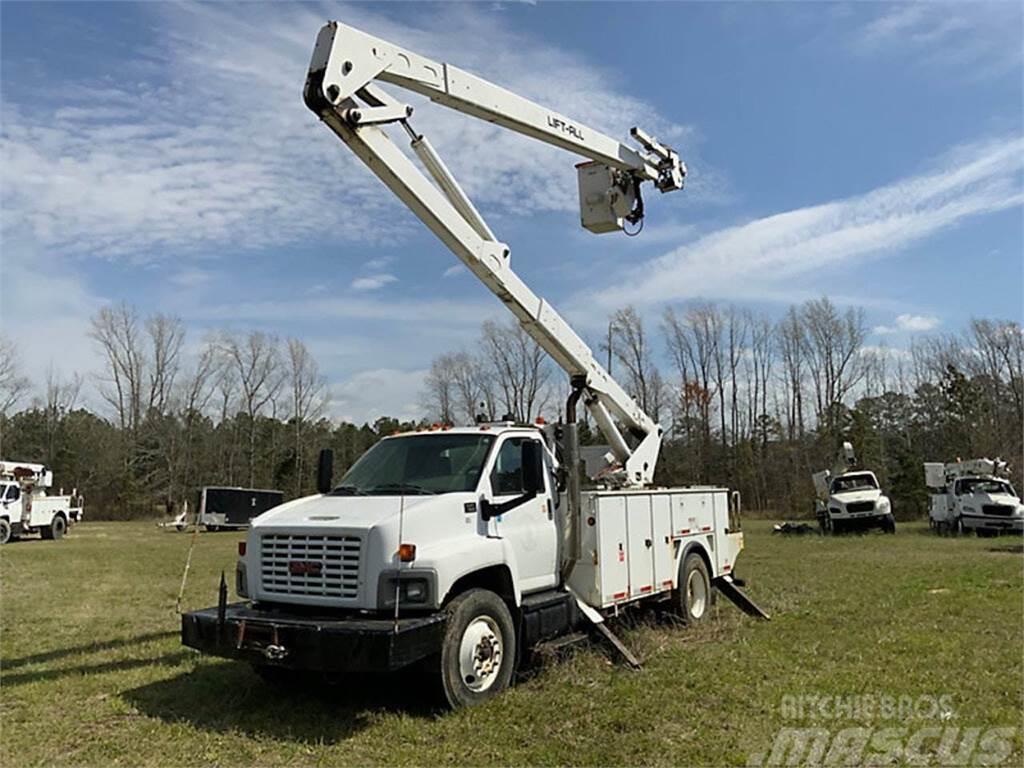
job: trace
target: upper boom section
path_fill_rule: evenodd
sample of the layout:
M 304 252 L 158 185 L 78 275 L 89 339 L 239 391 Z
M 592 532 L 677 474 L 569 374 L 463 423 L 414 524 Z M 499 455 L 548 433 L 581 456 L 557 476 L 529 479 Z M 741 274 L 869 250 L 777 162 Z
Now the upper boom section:
M 663 192 L 681 189 L 686 170 L 676 152 L 634 127 L 631 133 L 644 149 L 641 153 L 584 125 L 447 64 L 438 63 L 333 21 L 319 33 L 304 88 L 305 103 L 440 240 L 511 310 L 526 331 L 574 381 L 585 381 L 585 402 L 619 462 L 613 476 L 624 484 L 637 486 L 652 483 L 663 430 L 603 368 L 586 345 L 549 303 L 540 298 L 511 270 L 510 249 L 498 240 L 427 139 L 409 126 L 413 108 L 394 99 L 372 81 L 379 80 L 403 86 L 451 108 L 589 158 L 591 162 L 578 165 L 582 225 L 594 233 L 622 230 L 625 222 L 639 223 L 644 215 L 640 187 L 648 180 Z M 393 143 L 382 126 L 399 122 L 411 139 L 410 145 L 432 181 Z M 640 442 L 631 448 L 616 423 L 623 425 Z
M 309 71 L 320 76 L 307 81 L 306 102 L 316 112 L 312 100 L 322 100 L 336 107 L 356 95 L 370 81 L 379 80 L 397 85 L 421 94 L 440 104 L 581 155 L 654 183 L 661 192 L 682 189 L 686 170 L 677 153 L 634 127 L 631 135 L 646 149 L 647 156 L 590 127 L 511 92 L 450 64 L 437 62 L 338 22 L 331 22 L 324 27 L 317 39 Z

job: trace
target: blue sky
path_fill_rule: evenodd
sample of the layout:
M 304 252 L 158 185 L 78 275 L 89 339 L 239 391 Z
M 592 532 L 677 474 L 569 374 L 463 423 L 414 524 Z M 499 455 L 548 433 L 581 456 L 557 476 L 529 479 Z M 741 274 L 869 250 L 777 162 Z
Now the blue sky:
M 422 375 L 434 355 L 472 343 L 482 321 L 505 311 L 303 106 L 300 93 L 316 31 L 332 17 L 476 73 L 622 139 L 634 123 L 677 147 L 692 172 L 685 192 L 649 197 L 647 227 L 641 237 L 595 236 L 577 229 L 574 157 L 414 98 L 414 126 L 429 135 L 512 253 L 514 267 L 535 290 L 558 306 L 585 338 L 597 339 L 612 309 L 633 303 L 653 326 L 665 306 L 696 298 L 731 302 L 776 315 L 791 303 L 822 295 L 866 308 L 873 343 L 902 348 L 915 333 L 960 331 L 971 316 L 1022 319 L 1023 23 L 1019 3 L 855 4 L 800 3 L 272 4 L 3 3 L 0 7 L 0 94 L 2 98 L 2 323 L 19 344 L 27 372 L 39 382 L 51 363 L 65 373 L 99 367 L 86 329 L 97 307 L 122 300 L 184 318 L 194 345 L 215 328 L 258 329 L 306 340 L 331 381 L 334 416 L 363 420 L 383 413 L 418 416 Z

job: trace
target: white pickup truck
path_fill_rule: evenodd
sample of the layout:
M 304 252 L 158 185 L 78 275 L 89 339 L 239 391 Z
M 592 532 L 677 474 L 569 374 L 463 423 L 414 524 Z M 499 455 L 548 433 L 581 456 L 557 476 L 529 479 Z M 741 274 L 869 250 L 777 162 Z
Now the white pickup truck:
M 70 524 L 80 520 L 83 514 L 82 498 L 74 491 L 69 495 L 49 495 L 46 489 L 52 485 L 52 472 L 41 464 L 12 461 L 0 461 L 0 545 L 28 534 L 38 533 L 45 539 L 61 539 L 67 531 Z
M 1006 475 L 1006 463 L 999 460 L 977 459 L 949 463 L 925 462 L 926 485 L 930 488 L 929 523 L 937 533 L 964 533 L 972 531 L 980 535 L 995 535 L 1001 532 L 1024 532 L 1024 505 Z

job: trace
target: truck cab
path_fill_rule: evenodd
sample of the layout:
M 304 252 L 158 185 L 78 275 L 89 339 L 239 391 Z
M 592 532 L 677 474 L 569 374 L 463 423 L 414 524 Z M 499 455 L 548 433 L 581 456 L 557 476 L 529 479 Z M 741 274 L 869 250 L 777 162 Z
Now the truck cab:
M 416 432 L 385 438 L 364 454 L 328 493 L 291 501 L 253 519 L 237 578 L 238 594 L 260 603 L 306 604 L 373 613 L 399 611 L 403 613 L 439 609 L 459 581 L 471 577 L 488 580 L 516 606 L 525 594 L 555 587 L 559 544 L 555 511 L 558 501 L 554 478 L 554 460 L 538 429 L 509 426 L 485 426 Z M 537 488 L 524 485 L 524 456 L 540 455 L 543 467 Z
M 858 470 L 821 478 L 815 475 L 815 483 L 819 490 L 819 497 L 816 507 L 816 515 L 823 532 L 840 532 L 851 529 L 877 527 L 888 533 L 895 533 L 895 523 L 889 498 L 883 494 L 876 476 L 872 471 Z

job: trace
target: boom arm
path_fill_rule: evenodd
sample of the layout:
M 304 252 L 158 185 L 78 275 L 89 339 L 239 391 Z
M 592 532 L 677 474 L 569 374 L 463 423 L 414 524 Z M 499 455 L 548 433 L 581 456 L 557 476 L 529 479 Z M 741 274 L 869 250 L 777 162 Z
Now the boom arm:
M 448 64 L 439 63 L 334 21 L 324 26 L 318 36 L 304 90 L 305 104 L 395 193 L 516 316 L 526 331 L 571 377 L 586 379 L 586 404 L 623 468 L 617 478 L 626 485 L 643 485 L 652 482 L 663 432 L 597 361 L 589 348 L 548 303 L 534 294 L 511 269 L 509 246 L 499 242 L 426 138 L 415 133 L 407 122 L 413 109 L 392 99 L 371 81 L 378 80 L 406 87 L 446 106 L 587 157 L 592 161 L 580 170 L 581 197 L 593 190 L 593 177 L 608 180 L 601 194 L 581 199 L 581 207 L 604 207 L 599 214 L 609 213 L 599 231 L 610 231 L 608 220 L 638 222 L 644 213 L 638 187 L 648 180 L 663 192 L 682 188 L 685 168 L 676 153 L 634 127 L 631 133 L 644 149 L 643 154 L 609 137 Z M 399 121 L 411 138 L 411 146 L 435 182 L 428 179 L 379 126 Z M 640 442 L 631 449 L 616 425 L 618 419 Z

